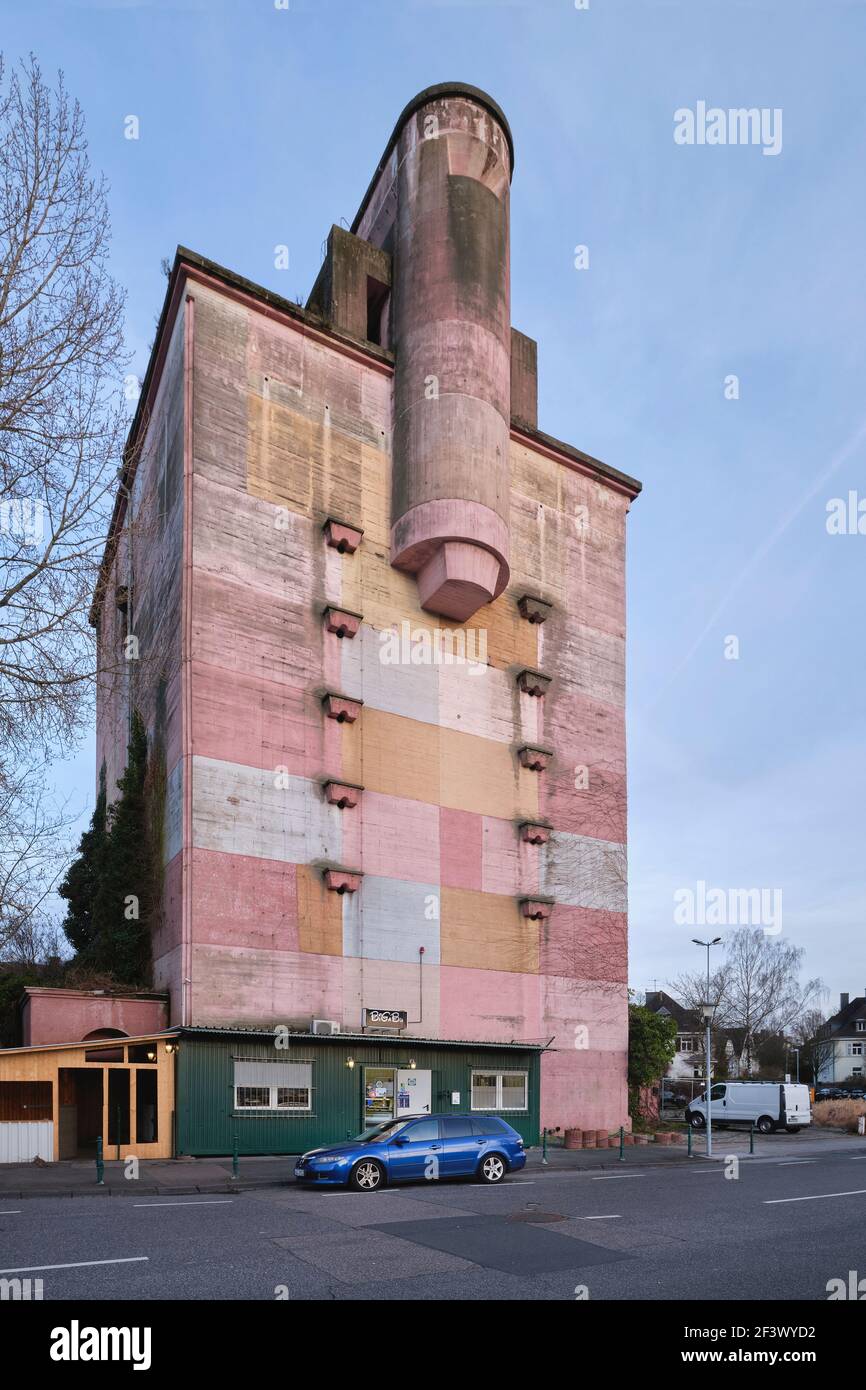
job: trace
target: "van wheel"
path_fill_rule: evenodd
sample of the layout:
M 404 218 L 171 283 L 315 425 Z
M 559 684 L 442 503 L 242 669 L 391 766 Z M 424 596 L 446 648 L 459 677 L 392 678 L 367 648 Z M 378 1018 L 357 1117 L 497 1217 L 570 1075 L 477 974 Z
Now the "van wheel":
M 759 1132 L 763 1134 L 770 1134 L 775 1130 L 775 1126 L 774 1122 L 770 1116 L 764 1115 L 757 1120 L 756 1127 Z
M 384 1185 L 384 1170 L 376 1160 L 370 1159 L 362 1159 L 352 1171 L 350 1178 L 350 1186 L 356 1190 L 365 1192 L 374 1191 Z
M 481 1181 L 487 1184 L 496 1184 L 502 1181 L 507 1171 L 507 1165 L 505 1159 L 496 1152 L 485 1156 L 479 1166 L 478 1176 Z
M 689 1122 L 692 1128 L 696 1130 L 702 1130 L 705 1126 L 705 1117 L 698 1112 L 690 1114 L 689 1118 Z

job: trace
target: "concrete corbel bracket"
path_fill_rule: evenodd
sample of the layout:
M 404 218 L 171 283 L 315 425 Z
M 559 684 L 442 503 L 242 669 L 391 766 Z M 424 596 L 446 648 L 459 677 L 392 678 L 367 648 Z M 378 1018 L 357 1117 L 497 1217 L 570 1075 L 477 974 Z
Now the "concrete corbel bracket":
M 524 745 L 518 751 L 518 758 L 522 766 L 536 772 L 542 772 L 546 770 L 554 756 L 552 750 L 534 746 Z
M 334 805 L 341 809 L 353 809 L 358 805 L 364 790 L 363 786 L 333 780 L 329 780 L 324 785 L 323 789 L 325 798 L 328 804 Z
M 362 529 L 329 517 L 324 524 L 323 530 L 328 545 L 345 554 L 354 554 L 360 545 L 362 537 L 364 533 Z
M 519 828 L 521 840 L 534 845 L 543 845 L 549 843 L 550 833 L 550 827 L 544 824 L 536 822 L 522 822 Z
M 552 610 L 553 605 L 545 600 L 529 595 L 523 595 L 518 601 L 518 608 L 522 617 L 532 624 L 540 624 L 546 621 Z
M 522 692 L 541 699 L 546 693 L 551 683 L 552 678 L 544 673 L 529 669 L 523 669 L 517 676 L 517 685 Z
M 323 878 L 326 888 L 341 895 L 358 891 L 360 888 L 363 875 L 359 872 L 339 869 L 324 869 Z
M 549 918 L 554 904 L 552 899 L 538 897 L 536 898 L 521 898 L 519 902 L 522 916 L 531 920 L 545 920 Z
M 324 608 L 323 619 L 326 631 L 335 635 L 339 638 L 355 638 L 363 620 L 363 615 L 330 606 Z
M 362 700 L 352 698 L 341 694 L 328 692 L 323 696 L 322 703 L 326 716 L 342 723 L 354 723 L 359 717 L 363 704 Z

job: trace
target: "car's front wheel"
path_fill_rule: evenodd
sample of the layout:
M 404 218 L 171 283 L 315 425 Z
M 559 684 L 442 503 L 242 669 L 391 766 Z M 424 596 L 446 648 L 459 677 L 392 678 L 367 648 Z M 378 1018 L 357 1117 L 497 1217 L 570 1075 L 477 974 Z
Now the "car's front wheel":
M 503 1180 L 507 1172 L 507 1165 L 505 1160 L 501 1155 L 494 1153 L 483 1158 L 479 1166 L 478 1175 L 480 1180 L 488 1184 L 497 1184 Z
M 384 1185 L 384 1168 L 374 1159 L 362 1159 L 354 1168 L 350 1176 L 350 1186 L 356 1190 L 367 1192 L 374 1191 Z

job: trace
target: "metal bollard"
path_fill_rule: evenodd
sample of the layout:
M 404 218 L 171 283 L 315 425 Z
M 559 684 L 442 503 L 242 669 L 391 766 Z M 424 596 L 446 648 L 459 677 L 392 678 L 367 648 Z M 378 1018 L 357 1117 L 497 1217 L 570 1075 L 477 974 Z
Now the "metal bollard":
M 97 1185 L 104 1185 L 103 1139 L 101 1135 L 98 1135 L 96 1143 L 96 1159 Z
M 232 1174 L 232 1179 L 236 1181 L 239 1177 L 239 1163 L 238 1144 L 236 1134 L 233 1141 Z
M 754 1155 L 754 1121 L 750 1125 L 750 1155 Z
M 687 1155 L 689 1159 L 693 1157 L 692 1147 L 693 1143 L 693 1134 L 691 1125 L 689 1124 L 687 1128 Z
M 548 1165 L 547 1154 L 547 1128 L 544 1126 L 542 1134 L 542 1165 Z
M 625 1161 L 624 1156 L 624 1137 L 625 1135 L 624 1126 L 620 1126 L 619 1153 L 619 1161 Z

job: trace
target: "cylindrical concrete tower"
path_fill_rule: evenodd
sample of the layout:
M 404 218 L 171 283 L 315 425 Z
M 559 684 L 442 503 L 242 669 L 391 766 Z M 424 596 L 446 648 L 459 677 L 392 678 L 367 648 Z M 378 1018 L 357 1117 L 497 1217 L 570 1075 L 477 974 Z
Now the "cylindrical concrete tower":
M 445 83 L 419 94 L 403 113 L 358 220 L 360 234 L 393 251 L 392 345 L 395 351 L 394 428 L 391 563 L 416 575 L 421 604 L 426 610 L 463 622 L 502 592 L 509 578 L 508 498 L 509 490 L 510 360 L 509 192 L 514 152 L 508 124 L 496 103 L 475 88 Z

